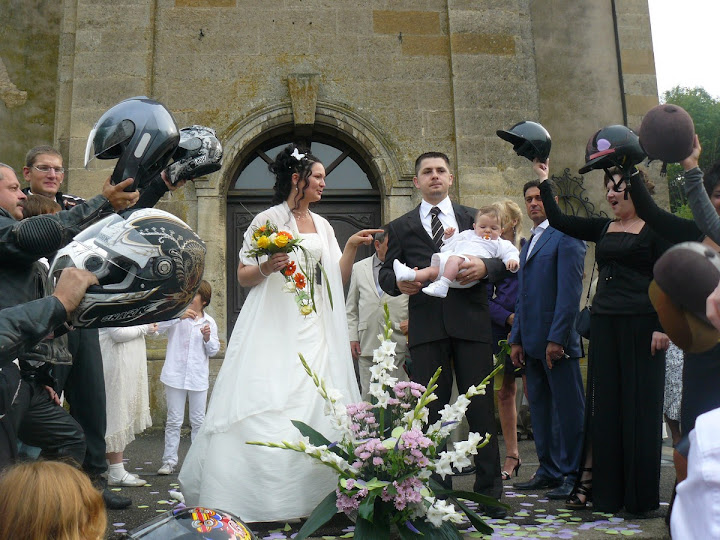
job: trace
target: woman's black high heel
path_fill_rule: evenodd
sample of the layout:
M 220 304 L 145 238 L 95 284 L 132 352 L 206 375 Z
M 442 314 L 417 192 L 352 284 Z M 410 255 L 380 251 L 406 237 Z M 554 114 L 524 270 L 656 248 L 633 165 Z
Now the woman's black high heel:
M 568 509 L 585 509 L 592 500 L 592 476 L 582 481 L 582 475 L 580 480 L 579 480 L 565 504 Z M 592 473 L 592 468 L 582 468 L 580 473 L 587 472 Z M 584 497 L 584 501 L 580 499 L 580 496 Z
M 506 459 L 511 459 L 516 461 L 518 463 L 514 467 L 510 472 L 502 470 L 501 475 L 503 481 L 510 480 L 514 472 L 516 478 L 519 473 L 519 469 L 521 466 L 522 462 L 519 457 L 510 456 L 506 456 Z

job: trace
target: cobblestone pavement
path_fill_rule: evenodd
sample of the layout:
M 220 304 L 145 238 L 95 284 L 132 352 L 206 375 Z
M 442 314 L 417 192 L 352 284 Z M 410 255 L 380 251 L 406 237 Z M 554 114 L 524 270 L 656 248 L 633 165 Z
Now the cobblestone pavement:
M 512 507 L 507 519 L 501 520 L 487 520 L 496 531 L 492 536 L 484 536 L 474 531 L 469 524 L 461 526 L 465 538 L 558 538 L 599 539 L 614 536 L 630 536 L 640 539 L 665 539 L 669 537 L 664 521 L 672 489 L 674 474 L 669 443 L 663 446 L 663 464 L 661 478 L 661 506 L 659 510 L 641 518 L 621 513 L 616 515 L 595 513 L 591 511 L 573 511 L 565 509 L 562 501 L 552 501 L 544 498 L 544 492 L 517 492 L 512 487 L 512 481 L 528 481 L 538 465 L 533 441 L 521 440 L 520 453 L 523 462 L 519 476 L 506 483 L 503 501 Z M 118 488 L 120 493 L 133 499 L 133 504 L 126 510 L 108 511 L 108 539 L 122 538 L 122 534 L 152 519 L 180 503 L 170 498 L 169 491 L 177 488 L 177 472 L 167 476 L 157 475 L 163 448 L 163 431 L 158 429 L 151 429 L 128 446 L 125 452 L 127 470 L 138 474 L 149 483 L 145 487 Z M 250 528 L 262 539 L 277 539 L 290 538 L 300 527 L 301 523 L 276 523 L 272 524 L 251 524 Z M 318 533 L 324 538 L 352 538 L 352 524 L 341 515 Z M 454 488 L 472 489 L 472 476 L 459 476 L 454 478 Z M 189 435 L 184 432 L 181 442 L 180 454 L 181 462 L 190 444 Z M 505 449 L 501 443 L 501 453 Z

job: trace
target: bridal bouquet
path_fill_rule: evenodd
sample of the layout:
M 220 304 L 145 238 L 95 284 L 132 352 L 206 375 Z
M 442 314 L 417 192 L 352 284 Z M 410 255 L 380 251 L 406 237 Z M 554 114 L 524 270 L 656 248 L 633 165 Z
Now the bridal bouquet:
M 332 308 L 332 296 L 329 284 L 323 268 L 319 263 L 314 267 L 308 263 L 304 268 L 299 262 L 290 261 L 282 272 L 285 282 L 283 289 L 287 292 L 295 294 L 295 300 L 302 315 L 306 316 L 316 310 L 314 298 L 316 272 L 320 271 L 325 279 L 329 301 Z M 288 253 L 302 251 L 307 262 L 311 260 L 307 251 L 300 245 L 301 239 L 293 237 L 291 232 L 280 230 L 268 220 L 265 225 L 254 228 L 251 241 L 252 248 L 247 252 L 248 256 L 258 258 L 262 256 L 271 256 L 276 253 Z
M 484 394 L 487 384 L 502 367 L 498 366 L 477 386 L 471 386 L 454 404 L 443 407 L 440 421 L 428 426 L 428 403 L 438 398 L 433 394 L 441 369 L 437 370 L 427 388 L 412 382 L 400 382 L 388 372 L 394 370 L 395 343 L 389 339 L 392 333 L 387 305 L 385 305 L 385 332 L 379 335 L 380 347 L 374 351 L 370 389 L 373 403 L 361 402 L 345 406 L 340 403 L 341 392 L 326 388 L 324 381 L 315 374 L 300 354 L 300 360 L 326 402 L 326 409 L 342 439 L 332 442 L 303 422 L 292 421 L 304 437 L 299 442 L 247 442 L 253 444 L 303 452 L 335 470 L 339 476 L 337 487 L 318 505 L 295 538 L 303 540 L 341 511 L 356 519 L 355 538 L 359 540 L 377 540 L 389 538 L 392 531 L 402 539 L 415 538 L 420 535 L 427 539 L 461 539 L 456 525 L 464 520 L 456 506 L 463 511 L 478 532 L 492 533 L 492 529 L 466 505 L 463 499 L 489 505 L 502 505 L 490 497 L 472 492 L 448 490 L 429 477 L 434 473 L 444 477 L 471 464 L 470 457 L 489 442 L 490 434 L 470 433 L 467 441 L 454 444 L 454 449 L 441 451 L 449 435 L 462 419 L 473 396 Z

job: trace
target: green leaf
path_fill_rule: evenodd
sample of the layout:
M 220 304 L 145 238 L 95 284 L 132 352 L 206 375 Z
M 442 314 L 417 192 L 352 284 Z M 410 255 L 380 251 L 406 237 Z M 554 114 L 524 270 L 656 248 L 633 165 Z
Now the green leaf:
M 463 540 L 455 525 L 449 522 L 443 522 L 440 527 L 436 527 L 431 523 L 424 519 L 412 523 L 420 532 L 425 540 Z M 417 534 L 413 537 L 417 538 Z
M 471 523 L 477 531 L 488 534 L 492 534 L 494 531 L 494 529 L 485 523 L 479 515 L 472 510 L 460 500 L 455 499 L 453 501 L 466 515 Z
M 320 264 L 318 265 L 321 271 L 323 278 L 323 280 L 326 286 L 326 290 L 328 295 L 328 299 L 332 310 L 334 308 L 332 294 L 328 277 L 325 271 L 323 266 Z
M 398 527 L 398 532 L 401 539 L 402 540 L 415 540 L 419 537 L 415 533 L 407 528 L 403 525 L 399 526 Z
M 490 496 L 473 492 L 442 489 L 443 488 L 437 490 L 433 489 L 436 496 L 447 496 L 455 499 L 460 498 L 476 502 L 484 505 L 501 507 L 509 510 L 511 507 Z
M 336 504 L 337 495 L 334 489 L 318 504 L 300 530 L 294 540 L 303 540 L 311 535 L 327 522 L 338 512 Z
M 375 499 L 377 494 L 373 494 L 371 491 L 363 500 L 360 504 L 358 508 L 358 513 L 359 517 L 368 520 L 372 521 L 374 513 L 374 505 Z
M 389 540 L 390 536 L 390 530 L 389 523 L 378 523 L 359 517 L 356 522 L 354 540 Z
M 292 424 L 298 429 L 303 436 L 307 436 L 312 444 L 315 446 L 321 446 L 323 445 L 328 446 L 329 450 L 346 459 L 348 459 L 347 454 L 337 445 L 330 447 L 332 443 L 323 435 L 303 422 L 298 420 L 291 420 Z
M 384 488 L 391 483 L 388 481 L 382 480 L 378 480 L 377 477 L 373 477 L 373 478 L 365 482 L 365 487 L 369 490 L 373 490 L 377 488 Z

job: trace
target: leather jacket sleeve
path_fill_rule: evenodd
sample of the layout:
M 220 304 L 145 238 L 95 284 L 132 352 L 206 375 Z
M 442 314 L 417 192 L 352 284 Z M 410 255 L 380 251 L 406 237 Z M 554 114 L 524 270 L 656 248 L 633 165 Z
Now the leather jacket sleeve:
M 29 264 L 42 257 L 49 257 L 56 251 L 70 242 L 74 236 L 103 217 L 114 212 L 105 196 L 99 195 L 68 210 L 62 211 L 52 215 L 45 215 L 33 217 L 20 221 L 15 220 L 4 210 L 0 209 L 0 258 L 12 261 L 17 264 Z
M 66 321 L 67 313 L 61 302 L 54 295 L 13 307 L 0 310 L 0 367 L 11 362 L 20 355 L 34 346 Z

